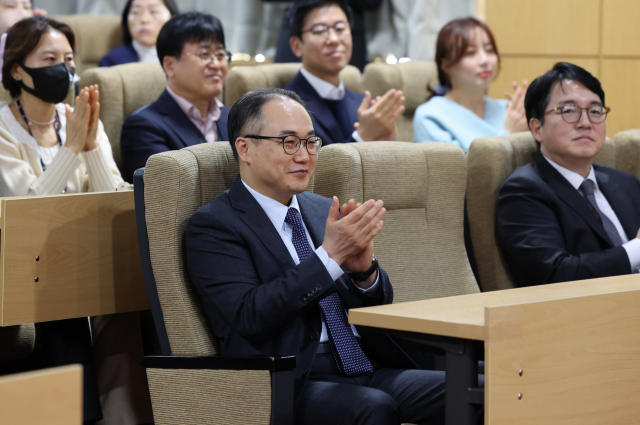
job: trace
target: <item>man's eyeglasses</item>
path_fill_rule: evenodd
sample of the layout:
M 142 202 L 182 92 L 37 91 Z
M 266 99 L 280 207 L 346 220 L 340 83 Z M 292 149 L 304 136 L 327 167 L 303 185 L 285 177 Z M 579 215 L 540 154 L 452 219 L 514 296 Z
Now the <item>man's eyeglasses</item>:
M 338 21 L 333 25 L 329 26 L 324 24 L 315 24 L 309 29 L 302 31 L 302 33 L 310 32 L 312 36 L 323 40 L 327 38 L 331 29 L 333 29 L 337 37 L 342 38 L 350 35 L 350 28 L 347 22 L 343 21 Z
M 194 56 L 198 57 L 203 64 L 207 65 L 212 63 L 216 61 L 221 64 L 225 63 L 229 63 L 231 60 L 231 52 L 223 50 L 219 50 L 212 53 L 205 51 L 194 53 L 186 52 L 187 55 Z
M 296 154 L 300 148 L 302 142 L 305 142 L 305 147 L 310 155 L 317 155 L 322 145 L 322 139 L 317 136 L 311 136 L 305 139 L 302 139 L 295 135 L 281 136 L 268 136 L 250 135 L 246 135 L 245 138 L 260 139 L 277 139 L 281 141 L 285 153 L 292 155 Z
M 550 114 L 560 114 L 565 122 L 570 123 L 577 123 L 581 118 L 583 110 L 587 111 L 587 115 L 590 122 L 596 124 L 604 122 L 607 116 L 610 111 L 610 107 L 604 107 L 600 105 L 593 105 L 587 108 L 581 108 L 575 105 L 566 105 L 559 107 L 557 107 L 546 112 L 545 115 Z

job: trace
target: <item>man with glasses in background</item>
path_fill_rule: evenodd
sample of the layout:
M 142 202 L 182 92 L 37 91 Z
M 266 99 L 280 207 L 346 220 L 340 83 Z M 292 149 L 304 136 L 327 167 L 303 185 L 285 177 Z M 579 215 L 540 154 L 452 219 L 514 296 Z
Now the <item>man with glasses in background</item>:
M 231 188 L 197 211 L 190 219 L 186 233 L 186 256 L 188 272 L 203 301 L 204 309 L 223 356 L 295 356 L 294 383 L 295 423 L 299 425 L 345 425 L 442 424 L 444 412 L 444 372 L 415 369 L 415 365 L 389 336 L 348 324 L 347 310 L 351 308 L 392 303 L 393 291 L 389 278 L 373 254 L 373 240 L 382 228 L 383 202 L 371 199 L 360 205 L 351 200 L 339 208 L 339 202 L 305 191 L 313 175 L 323 140 L 316 135 L 309 110 L 294 92 L 272 88 L 246 93 L 233 107 L 229 115 L 229 137 L 234 156 L 239 165 L 239 174 Z
M 368 91 L 363 95 L 345 88 L 339 74 L 348 63 L 352 54 L 351 11 L 345 0 L 300 0 L 291 6 L 288 16 L 291 26 L 291 48 L 295 55 L 301 58 L 303 67 L 293 81 L 284 88 L 295 92 L 303 99 L 313 113 L 314 127 L 317 133 L 323 140 L 323 144 L 385 140 L 396 140 L 396 121 L 404 111 L 404 97 L 402 91 L 390 90 L 383 96 L 372 100 L 371 95 Z
M 161 29 L 156 44 L 159 60 L 167 76 L 167 87 L 158 100 L 134 112 L 123 124 L 121 139 L 121 149 L 125 179 L 131 182 L 135 170 L 144 166 L 151 155 L 168 150 L 175 150 L 201 143 L 227 140 L 227 119 L 229 111 L 217 97 L 222 92 L 231 54 L 225 50 L 224 32 L 220 20 L 212 15 L 196 12 L 190 12 L 173 16 Z
M 605 95 L 599 81 L 586 70 L 570 63 L 557 63 L 552 69 L 531 83 L 525 97 L 525 110 L 530 129 L 540 148 L 540 155 L 536 162 L 519 168 L 504 182 L 499 192 L 497 204 L 497 234 L 502 253 L 517 286 L 526 286 L 637 273 L 640 262 L 640 181 L 633 175 L 595 164 L 594 159 L 604 146 L 606 135 L 606 118 L 610 109 L 605 106 Z

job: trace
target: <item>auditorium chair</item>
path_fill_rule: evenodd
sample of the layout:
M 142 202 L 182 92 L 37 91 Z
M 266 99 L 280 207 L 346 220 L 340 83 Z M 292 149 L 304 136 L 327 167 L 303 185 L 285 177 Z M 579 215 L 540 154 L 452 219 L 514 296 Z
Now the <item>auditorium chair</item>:
M 32 323 L 29 324 L 17 325 L 14 326 L 0 327 L 0 361 L 12 360 L 28 356 L 33 351 L 35 344 L 35 325 Z
M 488 291 L 513 288 L 515 284 L 502 256 L 496 235 L 496 205 L 499 190 L 502 184 L 517 168 L 536 161 L 539 154 L 538 145 L 530 132 L 522 132 L 504 136 L 480 138 L 473 141 L 467 154 L 468 173 L 466 198 L 471 238 L 479 276 L 480 285 L 483 291 Z M 607 138 L 604 147 L 595 159 L 595 163 L 616 169 L 616 149 L 611 139 Z
M 413 138 L 413 118 L 416 108 L 427 101 L 431 95 L 426 86 L 434 88 L 439 84 L 436 63 L 429 61 L 412 61 L 393 65 L 385 63 L 369 63 L 364 70 L 362 84 L 364 90 L 369 90 L 373 96 L 382 96 L 390 89 L 402 90 L 405 97 L 405 111 L 399 118 L 397 124 L 398 129 L 397 140 L 411 142 Z
M 250 91 L 258 89 L 271 87 L 282 88 L 291 82 L 295 77 L 301 67 L 301 63 L 279 63 L 254 66 L 235 66 L 228 71 L 225 87 L 224 102 L 229 107 L 233 106 L 241 96 Z M 341 71 L 340 75 L 344 82 L 345 87 L 356 92 L 362 92 L 362 77 L 359 70 L 355 66 L 348 65 Z
M 121 16 L 114 15 L 79 14 L 77 15 L 56 15 L 51 17 L 68 24 L 74 32 L 76 44 L 74 59 L 76 66 L 76 72 L 79 76 L 88 69 L 97 67 L 101 58 L 111 50 L 122 44 Z
M 394 288 L 394 303 L 473 293 L 479 290 L 466 255 L 463 239 L 463 216 L 466 179 L 466 163 L 464 153 L 459 147 L 443 143 L 400 144 L 393 142 L 373 142 L 368 143 L 334 144 L 321 149 L 316 169 L 314 192 L 327 197 L 337 196 L 341 204 L 352 198 L 361 203 L 369 199 L 383 200 L 387 212 L 383 218 L 384 227 L 374 240 L 374 251 L 382 267 L 387 271 Z
M 640 179 L 640 129 L 632 129 L 617 133 L 614 138 L 616 165 L 616 169 L 633 174 Z
M 142 366 L 146 369 L 156 425 L 217 423 L 226 424 L 293 424 L 293 371 L 296 360 L 292 357 L 223 358 L 219 356 L 219 347 L 211 331 L 198 294 L 191 282 L 185 266 L 185 232 L 188 220 L 195 211 L 212 200 L 232 185 L 238 173 L 238 167 L 228 143 L 209 143 L 151 156 L 144 169 L 137 170 L 134 176 L 134 190 L 140 252 L 146 285 L 163 355 L 144 358 Z
M 112 67 L 96 68 L 90 69 L 83 73 L 80 83 L 81 87 L 97 84 L 99 88 L 100 98 L 100 118 L 104 125 L 105 131 L 109 139 L 116 164 L 122 173 L 122 163 L 120 147 L 121 130 L 123 123 L 130 114 L 143 106 L 156 100 L 166 87 L 166 76 L 161 66 L 154 63 L 131 63 Z

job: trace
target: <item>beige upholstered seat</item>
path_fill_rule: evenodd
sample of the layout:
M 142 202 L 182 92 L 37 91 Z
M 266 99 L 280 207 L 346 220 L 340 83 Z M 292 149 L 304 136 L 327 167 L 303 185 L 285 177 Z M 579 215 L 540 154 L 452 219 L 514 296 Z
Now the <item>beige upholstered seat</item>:
M 633 174 L 640 179 L 640 129 L 631 129 L 615 134 L 614 141 L 616 156 L 616 168 L 620 170 Z
M 234 105 L 241 96 L 250 91 L 258 89 L 271 87 L 282 88 L 288 84 L 294 79 L 302 64 L 296 63 L 279 63 L 277 64 L 271 64 L 255 66 L 236 66 L 230 69 L 226 79 L 224 101 L 225 105 L 230 107 Z M 345 87 L 356 92 L 362 92 L 362 77 L 359 70 L 355 67 L 349 65 L 341 71 L 340 75 L 344 82 Z
M 60 15 L 54 16 L 51 18 L 67 23 L 75 33 L 76 43 L 75 61 L 77 74 L 80 75 L 86 70 L 97 66 L 101 58 L 111 50 L 122 43 L 121 17 L 118 15 L 89 15 L 82 14 L 78 15 Z
M 408 144 L 393 142 L 370 142 L 372 143 L 334 144 L 321 149 L 316 170 L 314 192 L 327 197 L 337 196 L 342 204 L 352 197 L 359 202 L 371 199 L 382 199 L 387 209 L 382 230 L 374 242 L 374 251 L 382 266 L 388 273 L 394 288 L 394 302 L 401 302 L 479 292 L 467 258 L 463 240 L 463 212 L 466 181 L 466 165 L 463 151 L 458 147 L 443 143 Z
M 467 208 L 472 242 L 481 285 L 483 291 L 513 288 L 514 283 L 501 254 L 496 237 L 496 205 L 499 188 L 502 184 L 518 167 L 535 162 L 539 154 L 537 143 L 529 131 L 505 136 L 480 138 L 473 141 L 467 154 L 468 173 L 467 188 Z M 616 150 L 612 141 L 607 137 L 604 147 L 594 162 L 609 167 L 616 167 Z
M 20 325 L 4 327 L 0 327 L 0 361 L 10 360 L 25 357 L 33 351 L 35 343 L 35 328 L 34 324 L 23 324 L 25 325 Z
M 160 64 L 146 63 L 132 63 L 105 68 L 94 68 L 87 71 L 83 74 L 80 84 L 84 87 L 95 84 L 99 85 L 100 99 L 100 118 L 104 124 L 105 130 L 111 144 L 115 161 L 122 173 L 122 164 L 120 148 L 120 139 L 123 122 L 132 113 L 141 107 L 156 100 L 166 87 L 166 76 Z
M 434 88 L 438 85 L 437 69 L 435 62 L 419 61 L 411 61 L 401 64 L 391 65 L 384 63 L 371 63 L 366 66 L 363 75 L 363 88 L 370 91 L 373 96 L 383 96 L 390 88 L 402 90 L 405 97 L 405 110 L 403 114 L 398 120 L 398 130 L 397 141 L 413 141 L 413 118 L 416 108 L 427 101 L 430 96 L 426 86 Z

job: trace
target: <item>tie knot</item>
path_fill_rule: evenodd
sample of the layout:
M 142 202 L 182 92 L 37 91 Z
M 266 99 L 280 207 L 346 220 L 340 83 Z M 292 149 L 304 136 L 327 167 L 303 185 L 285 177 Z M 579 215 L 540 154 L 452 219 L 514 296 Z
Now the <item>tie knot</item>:
M 289 208 L 286 215 L 285 220 L 285 222 L 291 226 L 295 229 L 299 229 L 302 227 L 301 218 L 300 214 L 297 209 L 293 208 Z
M 587 179 L 585 180 L 584 180 L 580 187 L 580 189 L 586 197 L 588 197 L 594 194 L 594 183 L 591 179 Z

